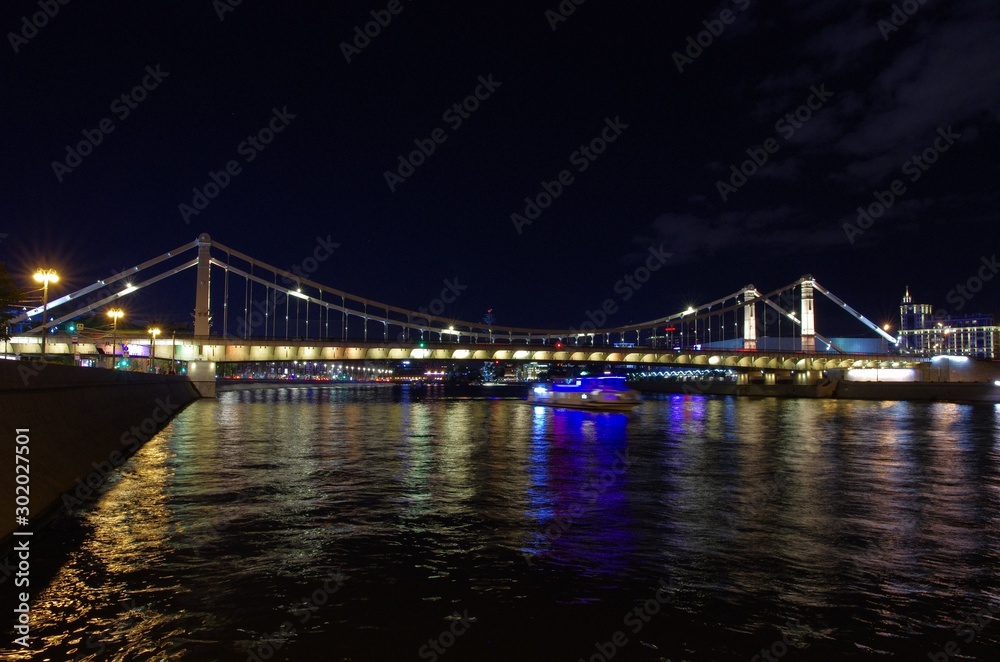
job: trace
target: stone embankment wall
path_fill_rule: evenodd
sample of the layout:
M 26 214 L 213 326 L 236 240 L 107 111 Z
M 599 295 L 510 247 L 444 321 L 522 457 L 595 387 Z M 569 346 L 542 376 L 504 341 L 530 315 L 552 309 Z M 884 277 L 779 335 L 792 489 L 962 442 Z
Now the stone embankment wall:
M 93 493 L 100 483 L 199 394 L 186 376 L 148 374 L 15 361 L 0 361 L 0 437 L 5 457 L 0 458 L 0 547 L 10 546 L 11 534 L 18 527 L 15 518 L 16 497 L 25 491 L 16 492 L 17 483 L 15 447 L 27 445 L 30 523 L 32 529 L 58 508 L 82 495 Z M 18 429 L 26 430 L 27 444 L 17 443 Z

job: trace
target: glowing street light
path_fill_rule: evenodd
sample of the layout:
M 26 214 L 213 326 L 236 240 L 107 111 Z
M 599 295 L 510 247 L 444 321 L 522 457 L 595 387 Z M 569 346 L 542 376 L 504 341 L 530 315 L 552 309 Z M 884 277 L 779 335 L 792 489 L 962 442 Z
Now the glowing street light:
M 46 338 L 48 286 L 50 282 L 54 283 L 59 281 L 57 273 L 54 269 L 38 269 L 34 275 L 34 279 L 38 282 L 42 283 L 43 287 L 42 335 L 41 359 L 45 361 L 46 355 Z
M 111 309 L 107 311 L 107 315 L 113 319 L 113 331 L 112 354 L 112 367 L 115 368 L 116 356 L 116 339 L 117 323 L 118 319 L 124 316 L 124 312 L 120 309 Z
M 156 338 L 162 331 L 158 328 L 154 327 L 147 330 L 151 337 L 150 345 L 149 362 L 149 371 L 152 372 L 153 370 L 154 364 L 155 342 Z

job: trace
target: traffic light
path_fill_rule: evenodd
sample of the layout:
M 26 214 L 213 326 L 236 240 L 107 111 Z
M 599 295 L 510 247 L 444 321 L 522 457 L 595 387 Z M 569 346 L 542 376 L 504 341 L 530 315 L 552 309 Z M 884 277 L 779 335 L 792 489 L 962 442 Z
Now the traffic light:
M 419 343 L 419 348 L 425 348 L 425 342 L 421 341 Z
M 75 322 L 69 322 L 68 324 L 67 322 L 66 330 L 70 333 L 75 333 L 76 331 L 76 326 Z

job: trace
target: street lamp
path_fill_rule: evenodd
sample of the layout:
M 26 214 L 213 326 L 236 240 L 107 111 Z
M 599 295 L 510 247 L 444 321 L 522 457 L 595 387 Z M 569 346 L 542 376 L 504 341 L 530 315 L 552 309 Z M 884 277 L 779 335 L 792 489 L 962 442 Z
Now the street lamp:
M 116 339 L 117 323 L 118 319 L 124 316 L 124 312 L 120 309 L 111 309 L 107 311 L 107 315 L 113 319 L 113 331 L 112 354 L 112 368 L 115 368 L 116 358 Z
M 42 338 L 41 357 L 44 361 L 46 357 L 46 338 L 48 287 L 50 282 L 54 283 L 59 281 L 58 275 L 54 269 L 38 269 L 34 275 L 34 279 L 43 284 Z
M 155 342 L 156 338 L 162 331 L 158 328 L 154 327 L 147 330 L 151 337 L 150 345 L 149 364 L 149 371 L 153 373 L 154 364 Z

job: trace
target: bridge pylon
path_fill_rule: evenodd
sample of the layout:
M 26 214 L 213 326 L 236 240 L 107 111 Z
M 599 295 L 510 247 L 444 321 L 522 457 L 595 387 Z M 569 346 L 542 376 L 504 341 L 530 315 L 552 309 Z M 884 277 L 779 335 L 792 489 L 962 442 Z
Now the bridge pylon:
M 754 285 L 750 284 L 744 288 L 744 324 L 743 345 L 744 349 L 756 350 L 757 346 L 756 305 L 756 300 L 758 293 Z
M 210 235 L 206 233 L 201 233 L 198 238 L 197 286 L 196 291 L 194 332 L 197 337 L 208 336 L 210 332 L 210 282 L 211 252 L 212 244 Z
M 801 352 L 816 352 L 816 338 L 814 304 L 814 281 L 811 275 L 807 275 L 802 278 L 801 287 Z

